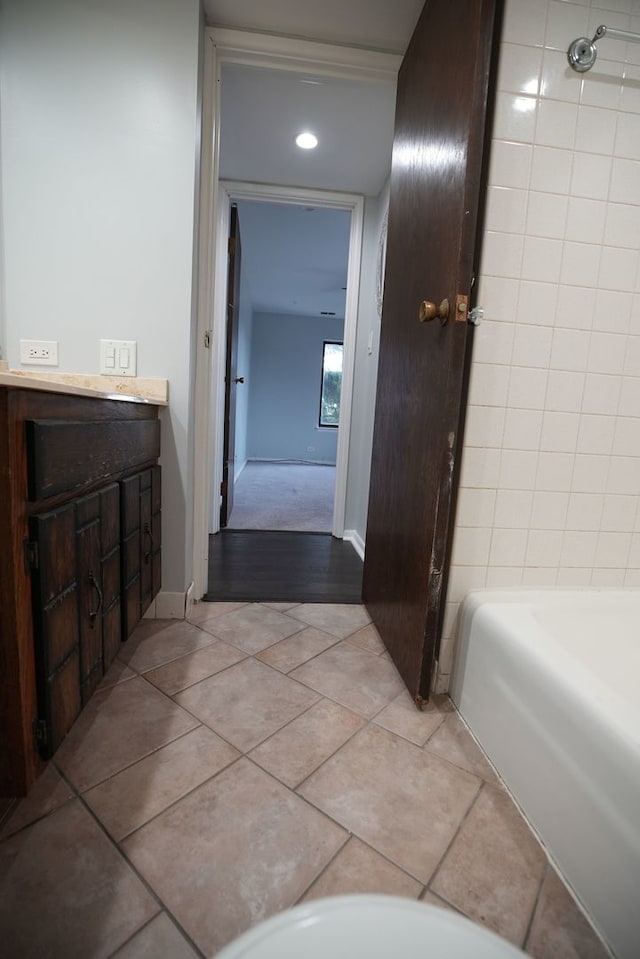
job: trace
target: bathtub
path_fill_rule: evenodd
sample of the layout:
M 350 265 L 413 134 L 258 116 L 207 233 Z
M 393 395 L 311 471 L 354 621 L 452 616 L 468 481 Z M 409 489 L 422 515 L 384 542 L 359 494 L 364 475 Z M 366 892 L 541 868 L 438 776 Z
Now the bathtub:
M 471 592 L 462 606 L 450 696 L 602 936 L 619 959 L 637 959 L 640 955 L 640 590 L 509 590 Z

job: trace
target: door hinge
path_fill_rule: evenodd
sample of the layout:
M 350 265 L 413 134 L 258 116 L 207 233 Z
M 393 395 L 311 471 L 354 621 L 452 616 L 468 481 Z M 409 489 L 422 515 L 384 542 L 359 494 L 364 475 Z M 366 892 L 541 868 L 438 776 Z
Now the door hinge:
M 46 720 L 36 718 L 33 721 L 33 734 L 34 744 L 39 753 L 45 756 L 48 754 L 49 748 L 49 725 Z
M 30 571 L 39 569 L 39 553 L 37 541 L 30 541 L 26 539 L 24 541 L 24 559 L 26 572 L 30 572 Z
M 431 573 L 428 590 L 428 608 L 434 610 L 438 608 L 442 583 L 442 570 L 434 568 Z
M 223 496 L 227 496 L 228 486 L 227 482 L 223 481 L 222 481 L 220 485 L 220 495 Z
M 209 349 L 211 345 L 211 331 L 207 330 L 204 334 L 204 345 L 206 349 Z

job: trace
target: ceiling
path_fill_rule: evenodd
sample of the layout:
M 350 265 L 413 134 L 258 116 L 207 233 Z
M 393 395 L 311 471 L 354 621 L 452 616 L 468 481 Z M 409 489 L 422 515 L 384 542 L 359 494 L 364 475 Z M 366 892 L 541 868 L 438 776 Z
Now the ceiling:
M 238 208 L 241 237 L 243 271 L 249 286 L 253 309 L 257 312 L 320 316 L 323 311 L 335 313 L 338 318 L 344 319 L 345 297 L 350 230 L 350 211 L 258 201 L 238 200 Z
M 380 192 L 390 172 L 396 85 L 382 82 L 342 80 L 224 62 L 221 89 L 220 175 L 222 179 L 375 195 Z M 336 211 L 316 210 L 312 217 L 295 207 L 278 208 L 275 204 L 253 203 L 254 210 L 241 211 L 243 235 L 243 270 L 248 274 L 255 309 L 303 315 L 318 315 L 327 308 L 343 316 L 346 279 L 346 251 L 338 268 L 335 253 L 344 249 L 344 242 L 321 238 L 337 228 Z M 424 0 L 272 0 L 204 0 L 207 21 L 213 25 L 404 53 Z M 318 148 L 304 152 L 294 145 L 296 134 L 308 128 L 318 135 Z M 305 236 L 310 222 L 315 224 L 316 238 Z M 271 240 L 281 232 L 283 242 L 275 246 Z M 268 248 L 260 253 L 262 239 Z
M 207 22 L 214 25 L 363 47 L 404 54 L 425 0 L 268 0 L 203 0 Z
M 377 195 L 389 174 L 391 159 L 395 103 L 395 84 L 313 77 L 285 71 L 225 63 L 222 70 L 220 172 L 222 178 L 265 183 Z M 296 134 L 309 129 L 320 139 L 314 150 L 302 150 L 295 145 Z

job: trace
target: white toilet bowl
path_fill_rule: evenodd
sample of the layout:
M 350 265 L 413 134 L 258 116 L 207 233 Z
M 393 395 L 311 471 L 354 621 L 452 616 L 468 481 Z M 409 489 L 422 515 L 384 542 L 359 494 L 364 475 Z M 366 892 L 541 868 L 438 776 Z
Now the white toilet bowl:
M 500 937 L 452 911 L 428 904 L 397 897 L 378 895 L 356 895 L 328 898 L 310 902 L 278 914 L 245 933 L 217 954 L 216 959 L 406 959 L 521 959 L 524 953 Z

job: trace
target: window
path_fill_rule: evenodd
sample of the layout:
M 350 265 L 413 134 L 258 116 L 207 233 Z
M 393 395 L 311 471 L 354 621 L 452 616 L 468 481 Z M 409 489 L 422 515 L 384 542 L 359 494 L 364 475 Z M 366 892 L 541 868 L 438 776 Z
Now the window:
M 339 423 L 343 354 L 343 342 L 324 341 L 323 346 L 323 355 L 319 423 L 319 427 L 338 427 Z

